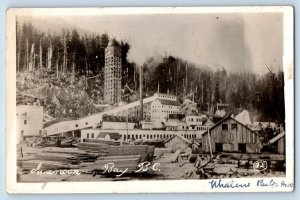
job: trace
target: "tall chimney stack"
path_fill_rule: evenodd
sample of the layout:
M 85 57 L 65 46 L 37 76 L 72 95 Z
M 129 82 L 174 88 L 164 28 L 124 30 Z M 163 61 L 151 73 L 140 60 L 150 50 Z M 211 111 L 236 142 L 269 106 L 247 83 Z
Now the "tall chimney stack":
M 141 107 L 140 114 L 140 121 L 143 121 L 143 68 L 141 65 L 140 70 L 140 109 Z

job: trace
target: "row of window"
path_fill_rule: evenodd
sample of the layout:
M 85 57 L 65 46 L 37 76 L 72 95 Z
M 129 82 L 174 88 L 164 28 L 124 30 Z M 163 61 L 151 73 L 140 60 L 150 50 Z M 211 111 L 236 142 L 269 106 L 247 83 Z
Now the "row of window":
M 199 130 L 204 131 L 208 130 L 209 127 L 205 126 L 197 126 L 193 127 L 185 126 L 181 126 L 181 129 L 184 130 L 190 130 L 191 127 L 191 130 Z
M 176 97 L 175 96 L 165 95 L 159 95 L 159 97 L 164 98 L 175 99 L 176 101 Z
M 108 61 L 110 62 L 106 62 L 105 64 L 106 68 L 108 66 L 121 65 L 121 61 Z
M 105 58 L 106 63 L 107 62 L 116 60 L 117 61 L 121 61 L 121 58 L 119 57 L 111 57 L 109 58 Z
M 106 68 L 105 71 L 105 76 L 108 75 L 112 73 L 116 73 L 121 74 L 121 68 L 117 67 L 113 67 L 109 68 Z
M 130 134 L 128 135 L 124 135 L 123 139 L 125 142 L 128 138 L 128 140 L 133 139 L 131 140 L 146 139 L 169 139 L 174 136 L 176 135 L 174 134 L 146 134 L 142 135 L 136 134 L 137 135 L 132 134 L 132 135 Z M 189 139 L 196 138 L 196 134 L 184 134 L 180 135 L 183 136 L 185 138 Z
M 226 131 L 231 130 L 237 131 L 238 129 L 238 127 L 236 123 L 235 123 L 230 124 L 229 122 L 229 124 L 225 123 L 223 124 L 222 125 L 222 130 Z M 230 128 L 229 126 L 230 125 Z
M 121 66 L 121 62 L 111 62 L 109 63 L 105 63 L 105 68 L 107 68 L 116 66 L 118 66 L 116 67 Z
M 187 121 L 189 122 L 193 122 L 194 120 L 194 118 L 188 118 Z M 196 118 L 195 122 L 196 121 L 197 122 L 201 122 L 201 119 L 200 118 Z
M 91 136 L 88 132 L 86 136 L 87 139 L 92 138 L 92 139 L 95 138 L 94 135 L 95 137 L 94 133 L 91 133 Z
M 178 111 L 174 111 L 162 110 L 161 112 L 170 114 L 174 114 L 178 113 Z M 159 111 L 154 109 L 153 108 L 152 113 L 155 113 Z
M 176 109 L 180 108 L 178 106 L 174 106 L 162 105 L 162 108 L 166 108 L 173 109 L 175 108 Z

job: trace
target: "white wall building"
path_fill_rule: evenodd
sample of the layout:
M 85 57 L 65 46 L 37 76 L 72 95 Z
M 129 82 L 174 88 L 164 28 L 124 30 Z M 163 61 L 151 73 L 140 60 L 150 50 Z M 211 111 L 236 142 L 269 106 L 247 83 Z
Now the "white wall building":
M 104 131 L 100 129 L 84 129 L 82 130 L 81 131 L 81 142 L 85 142 L 85 139 L 95 139 L 109 141 L 121 141 L 119 140 L 123 137 L 118 132 Z
M 179 113 L 180 107 L 180 103 L 175 99 L 176 100 L 162 99 L 157 99 L 151 103 L 151 121 L 162 122 L 166 122 L 168 118 L 169 114 L 175 114 Z
M 107 115 L 116 116 L 126 116 L 133 117 L 137 116 L 140 111 L 140 101 L 137 101 L 124 105 L 108 109 L 102 112 L 92 114 L 75 120 L 69 119 L 58 119 L 51 122 L 49 124 L 45 123 L 45 127 L 44 127 L 46 131 L 48 136 L 63 132 L 67 129 L 70 131 L 75 130 L 79 130 L 81 129 L 95 127 L 99 125 L 102 121 L 103 116 Z M 156 93 L 152 96 L 143 99 L 144 111 L 144 120 L 151 120 L 151 103 L 158 99 L 165 100 L 174 101 L 179 105 L 179 102 L 177 102 L 177 97 L 173 95 L 166 94 L 160 93 Z M 164 110 L 168 111 L 167 107 L 164 107 Z M 175 112 L 174 107 L 170 111 Z M 179 106 L 178 108 L 179 111 Z M 70 127 L 68 128 L 65 127 Z
M 193 126 L 202 125 L 203 117 L 204 116 L 189 115 L 187 116 L 186 117 L 186 122 L 189 126 Z
M 18 144 L 21 140 L 23 140 L 34 137 L 34 136 L 38 136 L 42 134 L 43 124 L 43 108 L 42 106 L 28 105 L 18 105 L 16 109 L 17 121 L 17 125 L 16 129 L 17 133 L 17 140 Z
M 184 130 L 171 131 L 161 130 L 144 130 L 138 129 L 128 130 L 128 131 L 124 129 L 117 130 L 113 129 L 108 130 L 98 129 L 84 129 L 82 130 L 81 131 L 81 142 L 83 142 L 85 138 L 86 139 L 99 139 L 97 137 L 99 133 L 117 133 L 121 135 L 122 137 L 116 141 L 122 141 L 141 140 L 146 141 L 150 140 L 161 139 L 169 139 L 175 135 L 175 134 L 179 134 L 184 137 L 188 139 L 196 138 L 198 139 L 202 137 L 202 134 L 206 131 Z

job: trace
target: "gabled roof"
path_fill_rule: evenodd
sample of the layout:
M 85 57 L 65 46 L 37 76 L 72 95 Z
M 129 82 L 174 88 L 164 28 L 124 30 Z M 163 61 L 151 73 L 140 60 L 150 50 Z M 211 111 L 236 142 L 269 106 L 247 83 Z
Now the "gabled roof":
M 164 142 L 166 143 L 172 140 L 173 138 L 178 137 L 184 141 L 189 144 L 192 144 L 193 142 L 187 139 L 181 135 L 179 134 L 175 134 L 175 135 L 166 141 Z M 195 144 L 199 146 L 199 143 L 195 141 L 194 142 Z
M 203 125 L 209 122 L 212 122 L 210 123 L 215 124 L 215 122 L 213 120 L 209 118 L 205 118 L 205 120 L 204 118 L 202 122 L 203 124 Z
M 165 105 L 180 106 L 180 103 L 177 101 L 170 100 L 164 99 L 158 99 L 156 100 L 160 101 L 161 104 Z
M 248 111 L 246 110 L 244 110 L 237 115 L 235 117 L 236 120 L 241 122 L 242 123 L 246 125 L 250 125 L 252 124 L 250 115 Z
M 202 134 L 202 136 L 204 135 L 213 129 L 221 124 L 225 121 L 229 119 L 231 119 L 235 121 L 239 124 L 243 126 L 252 132 L 256 132 L 255 131 L 251 129 L 247 126 L 243 124 L 234 118 L 230 115 L 228 115 L 228 116 L 224 118 L 217 123 Z
M 102 132 L 98 134 L 97 138 L 105 138 L 107 134 L 108 135 L 109 135 L 111 139 L 119 139 L 123 136 L 116 132 Z

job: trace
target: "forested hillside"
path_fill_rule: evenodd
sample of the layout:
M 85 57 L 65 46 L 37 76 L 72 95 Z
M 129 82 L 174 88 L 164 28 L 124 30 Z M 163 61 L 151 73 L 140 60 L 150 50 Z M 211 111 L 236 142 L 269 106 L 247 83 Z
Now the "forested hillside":
M 46 107 L 48 114 L 54 117 L 79 117 L 106 109 L 103 95 L 103 70 L 105 62 L 104 51 L 108 44 L 110 36 L 106 34 L 79 34 L 76 29 L 66 29 L 59 32 L 43 33 L 29 23 L 17 24 L 17 50 L 16 54 L 17 68 L 17 98 L 19 104 L 38 102 Z M 142 65 L 144 73 L 144 96 L 152 96 L 156 91 L 178 95 L 181 102 L 186 98 L 193 100 L 198 104 L 198 110 L 205 112 L 216 111 L 216 103 L 225 103 L 229 105 L 229 110 L 233 112 L 242 109 L 247 109 L 256 113 L 260 121 L 274 121 L 284 122 L 284 89 L 283 72 L 269 72 L 265 74 L 255 74 L 248 72 L 233 73 L 221 67 L 215 71 L 208 66 L 191 63 L 183 58 L 178 58 L 171 55 L 154 57 L 150 54 L 148 59 Z M 117 38 L 113 41 L 122 48 L 122 101 L 127 102 L 138 100 L 139 86 L 138 82 L 140 66 L 128 61 L 127 56 L 131 46 L 125 41 L 121 41 Z

